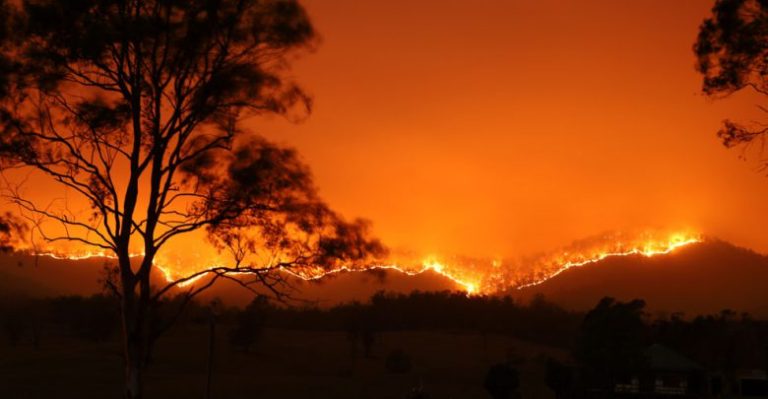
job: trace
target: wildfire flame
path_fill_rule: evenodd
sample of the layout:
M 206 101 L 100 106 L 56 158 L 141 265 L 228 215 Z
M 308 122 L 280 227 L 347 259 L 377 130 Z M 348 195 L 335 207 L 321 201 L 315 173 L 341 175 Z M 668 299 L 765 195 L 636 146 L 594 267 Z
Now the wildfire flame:
M 646 257 L 667 254 L 685 246 L 701 242 L 702 238 L 698 235 L 682 233 L 671 234 L 667 239 L 649 239 L 635 243 L 627 243 L 620 241 L 614 242 L 614 249 L 606 248 L 600 249 L 588 254 L 564 252 L 553 261 L 549 261 L 560 265 L 552 272 L 544 278 L 518 285 L 517 288 L 520 289 L 541 284 L 547 280 L 554 277 L 571 268 L 583 266 L 603 260 L 610 257 L 614 257 L 638 255 Z
M 491 260 L 481 260 L 465 258 L 455 258 L 450 261 L 442 261 L 433 255 L 420 261 L 357 266 L 344 266 L 329 270 L 320 268 L 293 270 L 286 268 L 280 270 L 284 273 L 306 281 L 318 280 L 335 274 L 376 270 L 391 270 L 411 276 L 432 272 L 451 280 L 456 286 L 469 295 L 479 294 L 484 295 L 514 288 L 520 289 L 537 285 L 571 268 L 585 266 L 611 257 L 634 256 L 650 257 L 670 253 L 680 248 L 703 241 L 701 235 L 685 232 L 677 232 L 672 234 L 660 234 L 656 233 L 630 234 L 613 233 L 578 242 L 558 250 L 521 260 L 513 261 L 495 259 Z M 29 251 L 36 255 L 58 259 L 79 260 L 98 258 L 115 259 L 115 255 L 105 251 L 75 252 L 62 253 L 51 249 L 46 251 Z M 175 281 L 184 276 L 177 271 L 181 268 L 170 266 L 170 262 L 156 261 L 155 266 L 169 283 Z M 182 282 L 179 287 L 192 286 L 204 276 Z M 136 258 L 144 257 L 140 252 L 130 255 Z M 208 269 L 218 266 L 209 264 Z

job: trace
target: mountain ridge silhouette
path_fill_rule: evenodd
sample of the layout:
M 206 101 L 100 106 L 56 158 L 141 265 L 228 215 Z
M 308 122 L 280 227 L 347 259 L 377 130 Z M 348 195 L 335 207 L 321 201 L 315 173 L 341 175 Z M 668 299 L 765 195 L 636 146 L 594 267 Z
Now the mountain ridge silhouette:
M 768 316 L 768 290 L 763 288 L 768 278 L 768 256 L 716 239 L 712 238 L 677 249 L 672 253 L 648 257 L 637 255 L 610 257 L 584 266 L 568 269 L 538 285 L 521 289 L 511 288 L 499 295 L 509 295 L 522 302 L 528 301 L 537 295 L 543 295 L 549 300 L 569 309 L 578 310 L 590 310 L 602 297 L 611 296 L 621 300 L 640 298 L 646 301 L 650 312 L 683 312 L 690 315 L 702 313 L 715 313 L 727 308 L 739 312 L 748 312 L 757 316 Z M 114 262 L 108 259 L 61 260 L 15 253 L 0 256 L 0 296 L 21 296 L 38 297 L 68 295 L 89 295 L 103 292 L 104 266 Z M 381 290 L 407 293 L 414 290 L 431 291 L 458 289 L 452 281 L 431 271 L 415 276 L 409 276 L 396 272 L 372 271 L 339 273 L 332 277 L 313 282 L 290 280 L 298 289 L 292 296 L 322 306 L 331 306 L 340 302 L 365 301 L 374 293 Z M 230 304 L 243 305 L 252 299 L 253 293 L 232 282 L 222 280 L 199 298 L 206 301 L 217 297 Z M 158 271 L 157 281 L 164 281 Z
M 535 286 L 509 291 L 512 295 L 525 301 L 539 294 L 564 307 L 576 310 L 586 310 L 592 308 L 602 297 L 609 296 L 622 300 L 645 299 L 649 312 L 682 312 L 688 314 L 714 313 L 727 309 L 768 317 L 768 290 L 764 287 L 768 278 L 768 257 L 746 248 L 739 247 L 722 240 L 710 238 L 698 243 L 679 248 L 671 253 L 647 257 L 640 255 L 607 258 L 595 263 L 569 269 Z

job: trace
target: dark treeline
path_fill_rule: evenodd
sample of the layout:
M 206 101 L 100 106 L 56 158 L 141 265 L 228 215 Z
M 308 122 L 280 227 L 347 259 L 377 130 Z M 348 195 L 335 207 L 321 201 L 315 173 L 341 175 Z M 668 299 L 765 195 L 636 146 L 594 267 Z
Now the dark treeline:
M 575 359 L 578 363 L 600 373 L 609 374 L 611 370 L 629 370 L 643 368 L 647 360 L 644 356 L 646 349 L 652 344 L 661 344 L 686 356 L 708 370 L 729 371 L 740 369 L 768 370 L 768 320 L 756 320 L 746 313 L 738 314 L 727 309 L 715 315 L 701 315 L 687 319 L 681 314 L 652 318 L 645 311 L 645 302 L 638 299 L 626 302 L 619 302 L 612 298 L 604 298 L 584 316 L 575 346 L 571 348 Z
M 115 312 L 117 302 L 113 297 L 102 295 L 95 295 L 90 297 L 74 296 L 66 296 L 54 298 L 38 299 L 26 299 L 18 298 L 0 300 L 0 328 L 5 339 L 9 344 L 14 345 L 29 343 L 37 347 L 45 336 L 67 336 L 95 342 L 104 341 L 112 338 L 119 328 L 119 321 Z
M 461 293 L 416 291 L 410 294 L 377 293 L 366 303 L 353 302 L 328 308 L 275 304 L 263 297 L 258 297 L 246 307 L 240 308 L 191 302 L 179 313 L 181 299 L 166 300 L 153 316 L 152 325 L 159 330 L 175 321 L 177 326 L 208 324 L 215 313 L 217 323 L 222 325 L 233 348 L 248 352 L 259 345 L 259 339 L 265 328 L 313 331 L 343 331 L 352 340 L 358 341 L 367 355 L 381 333 L 396 331 L 444 331 L 506 335 L 534 343 L 560 348 L 572 353 L 575 361 L 599 368 L 629 368 L 646 346 L 657 343 L 670 347 L 709 368 L 723 370 L 742 368 L 768 368 L 768 322 L 726 310 L 714 315 L 704 315 L 688 318 L 678 314 L 653 318 L 647 313 L 643 300 L 621 302 L 606 297 L 587 313 L 566 310 L 540 296 L 522 304 L 509 297 L 467 296 Z M 119 330 L 114 298 L 102 295 L 88 297 L 71 296 L 47 299 L 0 300 L 0 325 L 5 342 L 14 345 L 41 345 L 47 336 L 68 336 L 95 342 L 113 339 Z
M 573 344 L 583 317 L 582 313 L 567 311 L 539 296 L 526 304 L 519 303 L 508 297 L 468 297 L 464 294 L 453 292 L 416 292 L 406 295 L 381 292 L 373 296 L 367 303 L 353 302 L 326 308 L 314 306 L 290 306 L 272 303 L 261 296 L 244 308 L 216 306 L 214 311 L 209 304 L 191 302 L 179 313 L 181 299 L 171 299 L 164 302 L 153 316 L 153 327 L 160 330 L 174 320 L 181 325 L 209 323 L 211 311 L 216 313 L 217 323 L 231 326 L 230 336 L 233 344 L 249 346 L 248 342 L 257 339 L 262 329 L 267 328 L 325 331 L 343 331 L 353 336 L 364 337 L 390 331 L 417 330 L 443 330 L 505 334 L 533 342 L 565 348 Z M 72 296 L 44 299 L 26 299 L 0 300 L 0 324 L 8 342 L 39 342 L 39 331 L 43 330 L 58 335 L 67 335 L 93 341 L 108 340 L 120 327 L 114 314 L 115 300 L 102 294 L 88 297 Z
M 476 296 L 470 297 L 458 292 L 427 292 L 415 291 L 409 294 L 377 293 L 366 303 L 355 302 L 322 309 L 314 307 L 304 308 L 286 307 L 288 308 L 269 308 L 267 325 L 283 328 L 300 329 L 343 330 L 352 333 L 379 332 L 412 330 L 440 330 L 506 334 L 529 341 L 559 347 L 568 347 L 573 343 L 583 318 L 582 313 L 568 311 L 548 301 L 543 297 L 537 297 L 528 303 L 520 303 L 509 297 Z
M 729 310 L 725 310 L 718 314 L 698 316 L 690 320 L 684 319 L 680 314 L 655 320 L 650 327 L 650 337 L 645 341 L 654 341 L 675 349 L 681 353 L 686 355 L 708 369 L 728 370 L 741 369 L 753 369 L 768 370 L 768 321 L 756 319 L 745 313 L 739 314 Z

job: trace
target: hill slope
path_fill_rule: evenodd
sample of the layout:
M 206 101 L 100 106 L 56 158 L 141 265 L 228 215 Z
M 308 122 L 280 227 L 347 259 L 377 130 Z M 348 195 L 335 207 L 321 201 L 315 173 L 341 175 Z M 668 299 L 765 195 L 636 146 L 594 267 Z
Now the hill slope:
M 651 312 L 661 311 L 670 312 L 682 311 L 690 315 L 701 313 L 714 313 L 726 308 L 768 317 L 768 257 L 718 240 L 709 240 L 679 249 L 672 253 L 648 258 L 641 256 L 614 257 L 580 267 L 570 269 L 536 286 L 518 290 L 510 290 L 509 294 L 525 301 L 539 294 L 565 307 L 580 310 L 591 309 L 604 295 L 624 300 L 639 298 L 645 299 Z M 12 255 L 0 255 L 0 296 L 27 296 L 38 297 L 77 294 L 88 295 L 101 292 L 102 286 L 99 281 L 103 276 L 104 259 L 95 259 L 75 261 L 38 258 L 16 254 Z M 298 289 L 294 296 L 326 306 L 353 300 L 365 301 L 375 292 L 383 290 L 407 293 L 416 290 L 456 290 L 456 284 L 444 277 L 430 271 L 417 276 L 381 272 L 343 273 L 315 282 L 293 281 Z M 218 297 L 230 304 L 244 304 L 251 300 L 253 294 L 232 282 L 222 281 L 205 294 L 202 299 Z M 163 281 L 159 274 L 156 282 Z
M 19 254 L 0 254 L 0 297 L 52 297 L 64 295 L 90 295 L 103 292 L 104 266 L 114 264 L 113 260 L 98 258 L 79 260 L 65 260 Z M 327 306 L 355 300 L 364 301 L 378 291 L 383 290 L 407 293 L 416 290 L 456 290 L 456 284 L 444 277 L 432 272 L 427 272 L 417 276 L 409 276 L 396 272 L 373 271 L 358 273 L 341 273 L 317 281 L 307 282 L 294 278 L 287 278 L 297 290 L 291 294 L 294 297 Z M 225 280 L 220 280 L 200 297 L 205 300 L 217 297 L 227 303 L 241 305 L 248 303 L 253 297 L 253 293 L 233 282 Z M 166 282 L 158 271 L 152 284 L 161 285 Z
M 726 308 L 738 311 L 745 311 L 755 315 L 768 316 L 768 257 L 718 240 L 708 240 L 701 243 L 682 248 L 672 253 L 648 258 L 641 256 L 615 257 L 581 267 L 569 269 L 539 285 L 512 292 L 514 296 L 527 299 L 539 294 L 565 307 L 581 310 L 591 309 L 603 296 L 610 296 L 623 300 L 638 298 L 645 299 L 650 311 L 676 312 L 681 311 L 687 314 L 714 313 Z

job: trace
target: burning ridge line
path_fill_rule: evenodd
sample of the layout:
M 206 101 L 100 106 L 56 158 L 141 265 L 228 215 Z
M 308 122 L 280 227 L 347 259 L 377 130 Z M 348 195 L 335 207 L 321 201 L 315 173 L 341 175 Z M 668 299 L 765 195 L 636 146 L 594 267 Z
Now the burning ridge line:
M 569 269 L 595 263 L 607 258 L 637 255 L 648 257 L 670 253 L 682 247 L 700 242 L 704 239 L 697 235 L 678 233 L 669 236 L 665 239 L 651 239 L 639 240 L 634 244 L 627 245 L 619 241 L 608 244 L 609 250 L 584 250 L 579 253 L 574 254 L 569 251 L 564 251 L 545 258 L 542 264 L 556 266 L 547 268 L 545 276 L 523 284 L 517 279 L 508 279 L 500 284 L 510 288 L 521 289 L 538 285 L 556 276 Z M 314 281 L 332 275 L 348 272 L 360 272 L 374 270 L 393 270 L 409 276 L 415 276 L 431 271 L 449 279 L 469 295 L 480 294 L 491 294 L 498 290 L 498 282 L 495 287 L 482 283 L 498 276 L 498 272 L 481 272 L 474 278 L 465 277 L 467 273 L 461 273 L 462 266 L 447 267 L 442 263 L 428 258 L 415 266 L 404 266 L 396 264 L 388 264 L 360 266 L 343 266 L 328 270 L 315 270 L 303 273 L 284 268 L 278 270 L 305 281 Z M 31 255 L 63 260 L 81 260 L 98 258 L 109 259 L 116 259 L 115 255 L 105 251 L 96 251 L 66 254 L 50 250 L 39 252 L 30 251 Z M 171 267 L 155 262 L 154 266 L 158 268 L 169 283 L 177 280 Z M 179 287 L 192 286 L 205 275 L 180 283 Z M 133 258 L 143 257 L 142 252 L 129 255 Z M 206 269 L 212 269 L 218 266 L 212 265 Z M 230 275 L 236 275 L 241 273 L 233 272 Z

